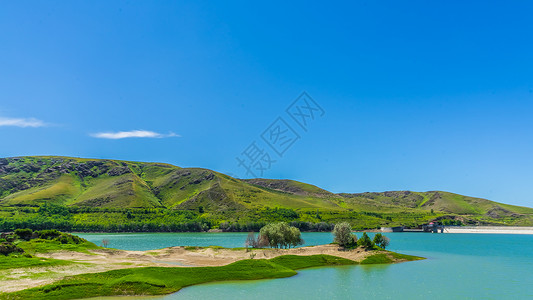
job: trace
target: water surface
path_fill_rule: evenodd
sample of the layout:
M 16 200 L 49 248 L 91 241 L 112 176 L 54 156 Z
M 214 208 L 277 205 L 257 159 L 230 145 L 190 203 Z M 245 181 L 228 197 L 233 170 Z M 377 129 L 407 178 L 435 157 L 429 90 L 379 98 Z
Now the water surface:
M 142 251 L 177 246 L 219 246 L 231 248 L 238 247 L 244 247 L 248 233 L 208 233 L 119 233 L 115 234 L 103 233 L 74 233 L 77 235 L 101 246 L 103 240 L 108 240 L 108 247 L 126 250 L 138 250 Z M 302 236 L 305 241 L 305 246 L 331 243 L 333 237 L 331 233 L 327 232 L 321 233 L 302 233 Z
M 387 233 L 391 240 L 390 250 L 402 253 L 427 257 L 427 260 L 388 265 L 328 267 L 301 270 L 298 275 L 288 278 L 267 280 L 211 283 L 185 288 L 175 294 L 155 298 L 162 299 L 352 299 L 533 299 L 533 235 L 493 234 L 441 234 L 419 233 Z M 247 233 L 158 233 L 154 234 L 79 234 L 92 242 L 100 243 L 103 238 L 108 239 L 110 247 L 132 250 L 143 250 L 182 245 L 242 247 Z M 325 244 L 332 241 L 331 233 L 302 233 L 307 245 Z

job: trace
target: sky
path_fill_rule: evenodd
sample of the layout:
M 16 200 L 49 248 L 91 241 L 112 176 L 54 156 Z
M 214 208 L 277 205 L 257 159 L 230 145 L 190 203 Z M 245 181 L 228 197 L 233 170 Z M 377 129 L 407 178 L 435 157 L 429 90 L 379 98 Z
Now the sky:
M 533 40 L 532 3 L 528 1 L 471 1 L 467 3 L 446 1 L 348 1 L 344 2 L 276 1 L 7 1 L 0 3 L 0 157 L 31 155 L 55 155 L 170 163 L 178 166 L 207 168 L 241 178 L 257 177 L 299 180 L 335 192 L 355 192 L 401 190 L 427 191 L 441 190 L 518 205 L 533 207 L 531 184 L 533 180 Z

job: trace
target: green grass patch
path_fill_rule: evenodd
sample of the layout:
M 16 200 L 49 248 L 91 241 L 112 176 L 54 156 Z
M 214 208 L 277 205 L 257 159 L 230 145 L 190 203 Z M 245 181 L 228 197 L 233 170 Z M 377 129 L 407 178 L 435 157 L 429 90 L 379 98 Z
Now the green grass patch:
M 100 273 L 85 274 L 68 277 L 55 284 L 45 286 L 2 295 L 2 297 L 12 299 L 72 299 L 103 296 L 120 295 L 155 295 L 168 294 L 179 290 L 184 287 L 208 282 L 230 280 L 250 280 L 287 277 L 295 275 L 296 271 L 266 260 L 242 260 L 226 266 L 216 267 L 175 268 L 151 267 L 117 270 Z
M 210 246 L 206 247 L 203 248 L 206 248 L 218 250 L 223 249 L 229 250 L 236 251 L 246 250 L 247 249 L 246 247 L 242 247 L 228 248 L 220 246 Z M 261 249 L 259 248 L 254 248 L 257 249 Z
M 388 252 L 386 253 L 380 253 L 372 255 L 366 258 L 362 261 L 359 263 L 364 264 L 388 264 L 397 262 L 408 261 L 413 261 L 425 259 L 426 258 L 397 253 L 393 252 Z
M 28 253 L 32 254 L 39 253 L 44 253 L 63 250 L 66 251 L 73 251 L 86 253 L 91 254 L 88 250 L 96 249 L 100 249 L 102 248 L 90 242 L 86 241 L 79 244 L 64 244 L 56 240 L 35 239 L 28 241 L 22 241 L 16 244 L 21 248 Z
M 389 264 L 395 262 L 386 254 L 375 254 L 366 258 L 362 261 L 360 263 L 364 265 L 365 264 Z
M 19 268 L 42 267 L 58 266 L 71 264 L 73 263 L 69 261 L 52 259 L 35 257 L 29 257 L 25 255 L 18 255 L 12 254 L 7 256 L 0 255 L 0 270 L 12 269 Z
M 228 248 L 220 246 L 216 246 L 210 245 L 212 246 L 201 247 L 203 246 L 185 246 L 184 249 L 190 251 L 192 251 L 204 249 L 212 249 L 217 250 L 224 249 L 237 251 L 241 250 L 245 250 L 246 248 L 244 247 Z
M 426 258 L 415 256 L 409 255 L 397 253 L 395 252 L 389 252 L 389 255 L 393 257 L 395 259 L 405 261 L 411 261 L 422 260 Z
M 214 246 L 212 245 L 205 248 L 216 249 L 227 249 L 225 247 L 219 246 Z
M 114 263 L 114 265 L 133 265 L 133 263 L 129 262 L 121 262 L 117 263 Z
M 354 265 L 359 263 L 352 260 L 347 259 L 334 256 L 326 255 L 296 256 L 298 255 L 284 255 L 269 260 L 279 265 L 295 270 L 313 267 L 327 266 L 338 265 Z

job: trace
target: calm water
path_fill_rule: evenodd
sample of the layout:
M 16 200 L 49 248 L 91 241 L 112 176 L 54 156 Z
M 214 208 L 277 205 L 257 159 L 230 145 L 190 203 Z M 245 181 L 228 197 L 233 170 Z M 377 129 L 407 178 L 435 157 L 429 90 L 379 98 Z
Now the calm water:
M 254 281 L 213 283 L 185 288 L 174 294 L 156 299 L 322 299 L 478 299 L 533 299 L 533 235 L 472 234 L 387 233 L 391 240 L 390 249 L 402 253 L 427 257 L 427 260 L 390 265 L 331 267 L 301 270 L 298 275 L 290 278 Z M 247 233 L 157 233 L 155 234 L 78 234 L 100 245 L 103 238 L 109 240 L 109 247 L 131 250 L 145 250 L 182 245 L 242 247 Z M 332 241 L 331 233 L 303 233 L 307 245 L 325 244 Z
M 213 245 L 225 247 L 243 247 L 248 233 L 133 233 L 111 234 L 91 234 L 77 233 L 75 234 L 90 241 L 98 245 L 102 245 L 102 240 L 107 239 L 109 242 L 108 247 L 126 250 L 149 250 L 158 249 L 175 246 L 211 246 Z M 303 233 L 302 236 L 306 242 L 304 246 L 326 244 L 332 241 L 332 233 Z

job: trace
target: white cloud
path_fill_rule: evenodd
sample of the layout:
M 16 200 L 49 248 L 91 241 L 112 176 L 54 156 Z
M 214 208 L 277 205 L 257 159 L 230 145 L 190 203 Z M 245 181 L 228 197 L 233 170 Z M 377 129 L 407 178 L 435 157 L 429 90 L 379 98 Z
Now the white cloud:
M 167 134 L 163 134 L 151 131 L 141 130 L 133 130 L 131 131 L 108 132 L 104 132 L 91 134 L 91 136 L 96 138 L 113 139 L 136 138 L 159 138 L 176 137 L 180 136 L 171 132 Z
M 43 127 L 49 125 L 44 122 L 40 120 L 33 118 L 12 118 L 0 117 L 0 126 L 12 126 L 25 128 L 28 127 Z

